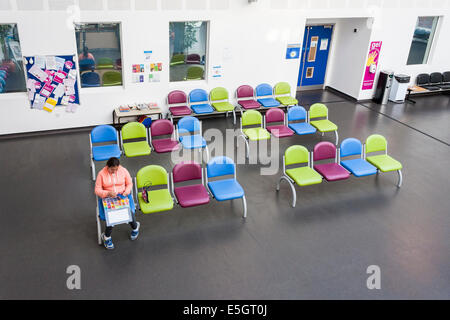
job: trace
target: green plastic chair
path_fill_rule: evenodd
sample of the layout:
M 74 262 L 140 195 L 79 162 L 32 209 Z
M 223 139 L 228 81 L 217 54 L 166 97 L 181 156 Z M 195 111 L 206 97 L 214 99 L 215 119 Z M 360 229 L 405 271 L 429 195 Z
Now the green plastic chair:
M 295 188 L 294 183 L 300 186 L 305 186 L 322 183 L 322 176 L 316 171 L 311 167 L 310 160 L 310 154 L 306 147 L 299 145 L 293 145 L 286 149 L 283 158 L 283 175 L 279 178 L 276 189 L 278 192 L 280 188 L 280 183 L 284 180 L 288 182 L 291 188 L 292 194 L 293 196 L 292 207 L 295 207 L 296 203 L 296 192 Z M 290 169 L 286 169 L 286 166 L 291 165 L 295 165 L 304 164 L 307 163 L 307 166 L 298 167 Z
M 121 85 L 122 83 L 122 76 L 121 72 L 117 71 L 108 71 L 104 73 L 102 77 L 102 85 L 105 86 L 114 86 Z
M 110 58 L 105 57 L 103 58 L 98 59 L 96 69 L 113 69 L 114 67 L 114 63 L 112 59 Z
M 260 112 L 253 110 L 246 110 L 242 115 L 240 122 L 240 133 L 238 137 L 242 137 L 245 143 L 246 149 L 246 157 L 249 158 L 249 145 L 248 141 L 254 141 L 265 140 L 270 139 L 271 135 L 263 126 L 263 118 Z M 244 127 L 254 126 L 259 124 L 259 127 L 245 128 Z
M 186 63 L 185 62 L 185 55 L 183 54 L 174 54 L 172 58 L 170 64 L 170 66 L 182 64 Z
M 187 70 L 187 74 L 185 78 L 183 79 L 188 80 L 202 80 L 204 76 L 204 69 L 200 67 L 196 66 L 192 66 L 194 67 L 189 67 Z
M 168 187 L 168 173 L 162 166 L 156 165 L 148 165 L 139 170 L 135 178 L 135 193 L 138 199 L 137 204 L 138 209 L 140 209 L 142 213 L 146 214 L 165 211 L 173 209 L 174 203 Z M 148 192 L 149 203 L 144 202 L 142 195 L 142 191 L 138 190 L 148 186 L 151 188 Z M 167 187 L 155 190 L 151 190 L 157 186 L 165 186 Z
M 278 82 L 274 87 L 274 95 L 275 99 L 285 106 L 296 105 L 298 104 L 298 100 L 291 96 L 291 89 L 290 85 L 286 82 Z
M 151 148 L 148 142 L 147 134 L 147 130 L 145 126 L 141 123 L 137 122 L 129 122 L 123 126 L 121 130 L 121 143 L 122 149 L 124 153 L 127 157 L 135 157 L 139 156 L 150 155 L 151 151 Z M 138 139 L 141 138 L 145 138 L 145 141 L 125 142 L 125 140 L 134 139 Z
M 364 158 L 370 163 L 375 166 L 378 170 L 382 172 L 386 172 L 397 171 L 398 175 L 398 181 L 397 186 L 401 188 L 402 182 L 402 174 L 401 170 L 403 165 L 398 161 L 388 155 L 387 154 L 387 141 L 385 137 L 378 134 L 374 134 L 369 136 L 366 140 L 364 147 Z M 367 156 L 367 153 L 379 152 L 384 150 L 384 154 L 371 156 Z
M 338 143 L 338 129 L 337 125 L 332 122 L 328 120 L 328 109 L 326 105 L 319 103 L 315 103 L 310 107 L 308 115 L 309 115 L 309 121 L 311 125 L 315 127 L 318 131 L 322 133 L 322 137 L 325 132 L 334 132 L 336 137 L 335 145 L 339 144 Z M 325 117 L 326 119 L 317 120 L 311 121 L 311 119 L 321 118 Z
M 228 92 L 225 88 L 221 87 L 216 87 L 210 91 L 210 97 L 211 105 L 219 112 L 226 112 L 227 116 L 229 111 L 233 113 L 233 124 L 236 124 L 235 106 L 229 102 L 229 97 Z

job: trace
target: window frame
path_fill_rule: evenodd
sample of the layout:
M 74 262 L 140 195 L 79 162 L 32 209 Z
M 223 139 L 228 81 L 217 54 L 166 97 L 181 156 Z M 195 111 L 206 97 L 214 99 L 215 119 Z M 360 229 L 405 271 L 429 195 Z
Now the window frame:
M 408 53 L 406 64 L 407 66 L 422 65 L 429 65 L 432 61 L 435 45 L 436 47 L 436 42 L 442 19 L 442 16 L 430 15 L 424 15 L 422 16 L 417 16 L 411 41 L 410 47 Z M 433 18 L 433 26 L 431 30 L 430 36 L 428 39 L 427 44 L 422 61 L 419 63 L 408 63 L 409 57 L 411 52 L 412 44 L 413 46 L 414 35 L 416 31 L 418 23 L 420 18 Z

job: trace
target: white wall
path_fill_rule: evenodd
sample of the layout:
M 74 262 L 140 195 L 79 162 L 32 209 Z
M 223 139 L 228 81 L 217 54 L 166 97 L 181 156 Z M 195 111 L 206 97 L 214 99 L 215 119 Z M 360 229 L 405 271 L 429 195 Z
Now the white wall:
M 373 15 L 382 22 L 380 28 L 372 30 L 371 41 L 383 40 L 379 69 L 388 68 L 407 73 L 450 69 L 449 61 L 444 58 L 450 48 L 448 37 L 450 32 L 448 0 L 395 1 L 371 0 L 259 0 L 251 5 L 245 0 L 122 0 L 52 0 L 34 1 L 0 0 L 0 21 L 4 23 L 18 23 L 19 33 L 23 55 L 76 54 L 75 33 L 70 21 L 76 14 L 64 10 L 64 4 L 81 5 L 79 22 L 122 22 L 122 58 L 124 87 L 94 88 L 83 88 L 80 92 L 81 105 L 76 113 L 66 113 L 62 107 L 52 113 L 30 109 L 25 93 L 0 94 L 0 134 L 4 134 L 87 126 L 112 122 L 112 110 L 120 104 L 149 101 L 156 101 L 163 109 L 166 95 L 171 89 L 182 89 L 188 91 L 197 87 L 208 89 L 218 86 L 225 86 L 232 96 L 239 85 L 246 83 L 254 86 L 263 82 L 274 84 L 279 81 L 288 81 L 295 89 L 298 76 L 299 60 L 284 60 L 287 43 L 302 43 L 306 19 L 359 18 Z M 208 72 L 212 65 L 221 64 L 224 70 L 222 79 L 217 80 L 209 76 L 206 81 L 168 83 L 169 48 L 168 29 L 169 21 L 186 21 L 191 20 L 210 20 L 210 33 L 208 53 Z M 432 65 L 405 67 L 406 61 L 417 15 L 445 15 L 432 59 Z M 153 50 L 152 61 L 164 63 L 160 83 L 131 84 L 131 65 L 144 62 L 143 50 Z M 345 88 L 345 77 L 340 78 L 338 73 L 328 73 L 328 82 L 359 99 L 371 97 L 372 91 L 361 92 L 362 72 L 368 50 L 368 44 L 365 52 L 358 52 L 351 83 Z M 370 9 L 375 3 L 382 6 L 380 10 Z M 425 3 L 428 8 L 414 8 L 421 3 Z M 340 60 L 332 66 L 339 71 Z M 23 5 L 28 2 L 34 2 L 31 8 Z M 60 10 L 53 10 L 58 3 Z M 392 9 L 385 6 L 399 5 Z M 345 53 L 337 52 L 344 58 Z M 136 9 L 145 7 L 149 10 Z M 87 10 L 87 6 L 95 10 Z

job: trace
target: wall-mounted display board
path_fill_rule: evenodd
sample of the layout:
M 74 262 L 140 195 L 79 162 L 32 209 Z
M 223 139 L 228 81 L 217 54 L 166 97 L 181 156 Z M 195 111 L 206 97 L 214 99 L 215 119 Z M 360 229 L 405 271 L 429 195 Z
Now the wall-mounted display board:
M 44 110 L 48 112 L 52 112 L 56 106 L 66 106 L 66 110 L 73 112 L 80 103 L 76 65 L 74 59 L 74 55 L 65 55 L 57 56 L 50 55 L 46 56 L 31 56 L 25 57 L 25 63 L 27 75 L 27 86 L 28 96 L 30 103 L 32 109 Z

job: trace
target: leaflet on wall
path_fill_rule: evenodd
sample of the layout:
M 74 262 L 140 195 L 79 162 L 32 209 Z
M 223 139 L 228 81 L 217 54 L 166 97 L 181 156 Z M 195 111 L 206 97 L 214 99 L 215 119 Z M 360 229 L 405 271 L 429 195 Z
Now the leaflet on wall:
M 216 79 L 218 79 L 222 78 L 222 75 L 223 69 L 221 65 L 214 65 L 216 66 L 212 66 L 212 77 Z
M 299 44 L 289 44 L 287 45 L 286 54 L 286 59 L 298 59 L 300 54 L 300 49 L 301 45 Z
M 382 41 L 374 41 L 370 43 L 370 48 L 365 68 L 364 79 L 363 78 L 362 90 L 368 90 L 373 88 L 374 81 L 376 73 L 377 65 L 378 64 Z

